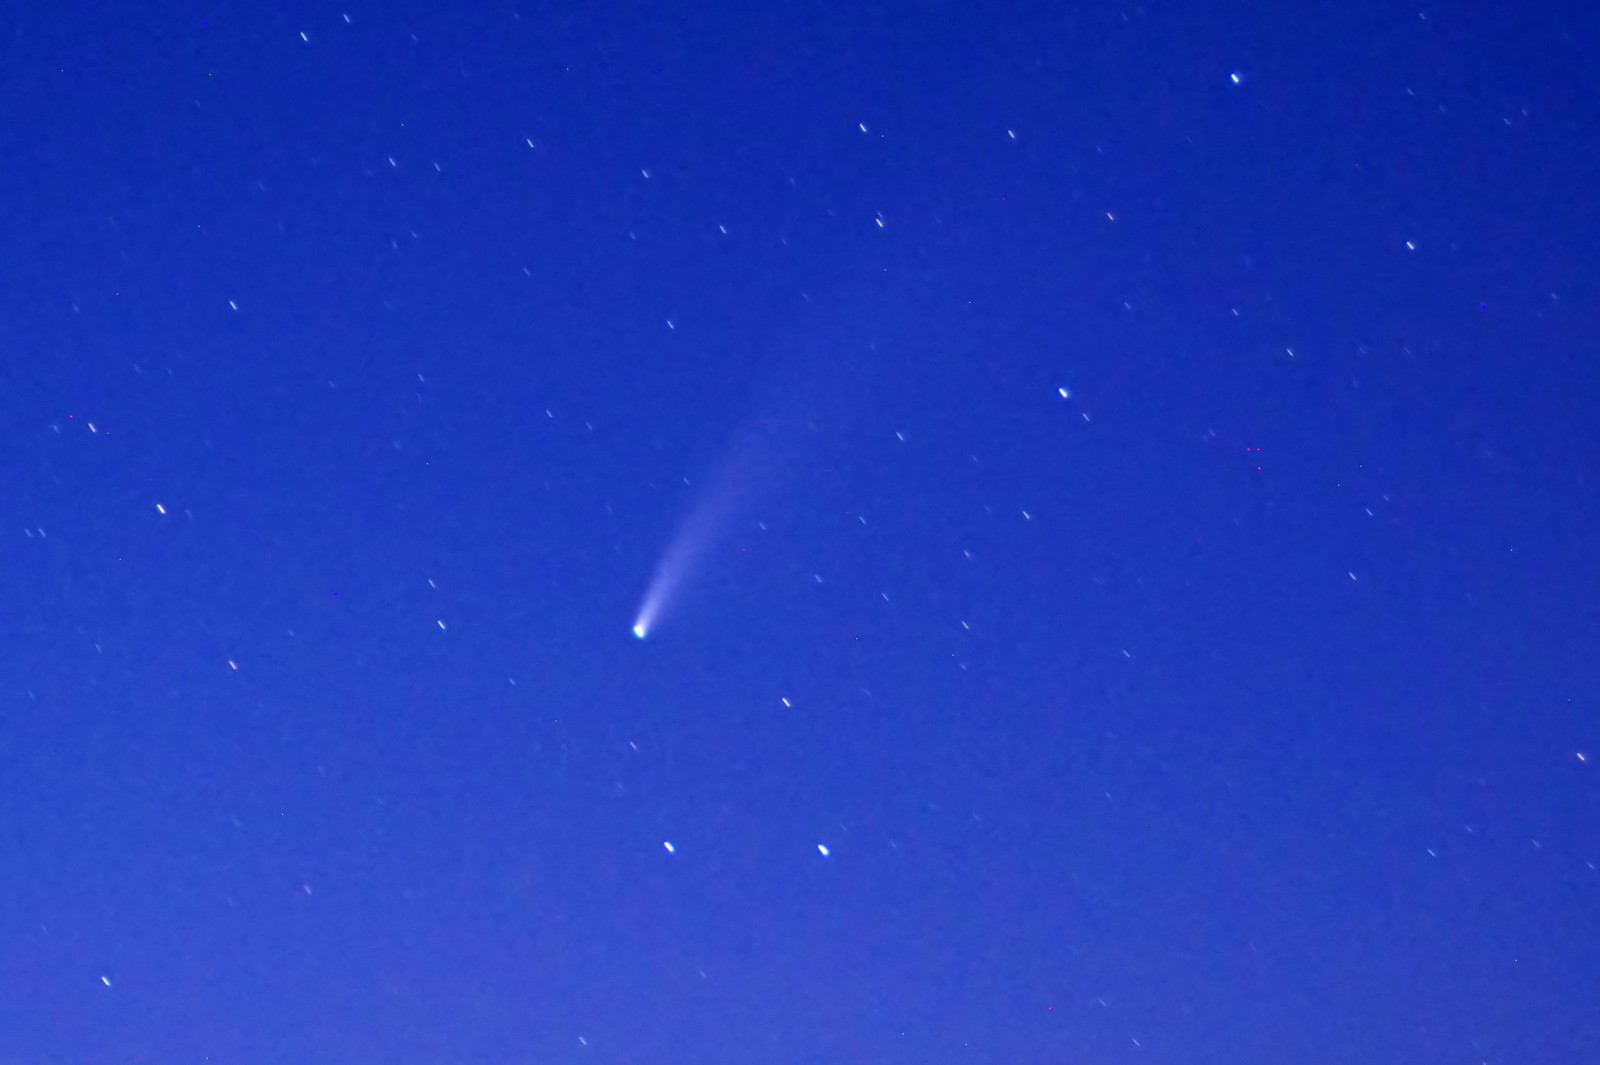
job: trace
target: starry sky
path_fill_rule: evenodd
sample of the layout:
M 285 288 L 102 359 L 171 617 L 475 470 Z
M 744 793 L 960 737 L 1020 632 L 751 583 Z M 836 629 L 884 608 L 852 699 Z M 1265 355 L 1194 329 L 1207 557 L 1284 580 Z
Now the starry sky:
M 0 419 L 6 592 L 0 630 L 0 1064 L 426 1065 L 1532 1063 L 1600 1061 L 1600 699 L 1596 479 L 1600 13 L 1567 5 L 1168 3 L 379 4 L 69 3 L 16 7 L 1 28 Z

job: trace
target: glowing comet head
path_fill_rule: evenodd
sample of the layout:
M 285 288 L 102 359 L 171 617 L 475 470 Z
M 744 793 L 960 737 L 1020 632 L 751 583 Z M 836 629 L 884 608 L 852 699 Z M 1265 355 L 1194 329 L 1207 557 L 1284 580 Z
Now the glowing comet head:
M 674 589 L 683 571 L 682 560 L 674 557 L 670 551 L 667 562 L 657 573 L 645 595 L 636 614 L 631 631 L 636 639 L 644 641 L 655 627 L 666 599 Z

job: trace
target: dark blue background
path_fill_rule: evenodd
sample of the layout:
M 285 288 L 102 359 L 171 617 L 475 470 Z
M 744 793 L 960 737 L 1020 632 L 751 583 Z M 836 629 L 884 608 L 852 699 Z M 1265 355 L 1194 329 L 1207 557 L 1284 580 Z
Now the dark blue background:
M 6 519 L 0 671 L 0 1063 L 429 1063 L 1537 1063 L 1600 1061 L 1600 697 L 1595 550 L 1599 15 L 1573 6 L 1359 4 L 17 5 L 0 28 L 0 494 Z M 730 505 L 648 641 L 629 636 L 639 598 L 677 530 L 717 491 Z

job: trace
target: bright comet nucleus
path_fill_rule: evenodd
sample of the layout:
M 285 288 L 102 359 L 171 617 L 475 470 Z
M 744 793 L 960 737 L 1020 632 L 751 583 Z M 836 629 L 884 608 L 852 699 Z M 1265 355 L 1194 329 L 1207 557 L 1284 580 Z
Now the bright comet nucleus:
M 647 635 L 647 628 L 644 622 L 641 621 L 634 624 L 631 631 L 636 638 L 643 641 Z

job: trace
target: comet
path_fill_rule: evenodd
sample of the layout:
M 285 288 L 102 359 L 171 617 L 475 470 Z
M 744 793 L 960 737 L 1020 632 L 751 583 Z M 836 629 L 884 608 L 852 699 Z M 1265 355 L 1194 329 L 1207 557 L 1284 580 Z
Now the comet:
M 683 590 L 744 516 L 777 493 L 788 494 L 794 481 L 816 477 L 816 456 L 823 453 L 826 439 L 841 438 L 853 412 L 871 409 L 871 380 L 863 369 L 876 362 L 877 343 L 865 328 L 885 315 L 876 284 L 863 287 L 843 312 L 828 302 L 815 309 L 810 295 L 804 295 L 803 319 L 793 327 L 800 335 L 786 342 L 775 361 L 778 367 L 761 388 L 722 463 L 678 527 L 653 572 L 632 623 L 631 634 L 641 642 L 653 635 L 665 616 L 677 606 Z
M 695 505 L 664 552 L 638 608 L 631 631 L 635 638 L 645 641 L 677 597 L 683 583 L 726 532 L 729 514 L 741 492 L 743 461 L 736 461 L 726 468 L 711 489 Z

